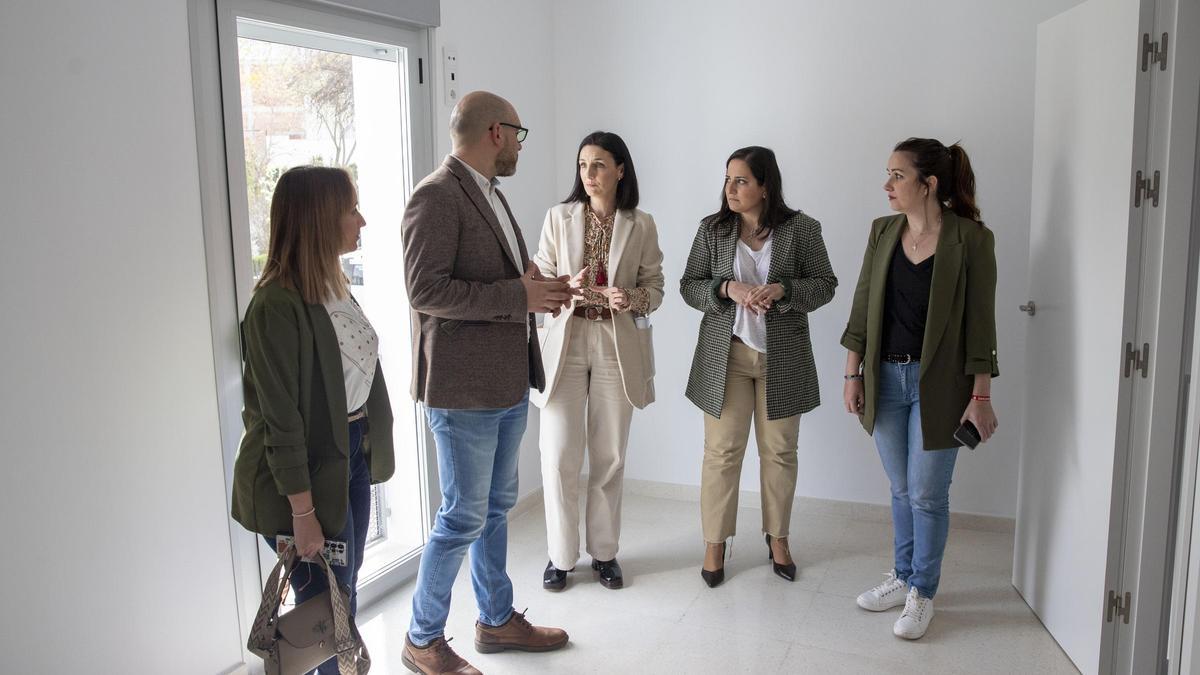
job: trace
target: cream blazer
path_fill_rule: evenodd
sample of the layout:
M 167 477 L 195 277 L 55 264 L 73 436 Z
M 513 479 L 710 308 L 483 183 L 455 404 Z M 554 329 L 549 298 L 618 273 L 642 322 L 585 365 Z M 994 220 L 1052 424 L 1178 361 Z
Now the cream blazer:
M 664 284 L 661 251 L 653 218 L 639 209 L 616 211 L 608 259 L 608 276 L 611 285 L 627 289 L 644 288 L 649 290 L 649 311 L 653 312 L 662 304 Z M 612 332 L 627 399 L 634 407 L 643 408 L 655 399 L 653 379 L 655 373 L 651 326 L 638 327 L 631 312 L 615 314 L 612 320 L 600 322 Z M 583 266 L 585 218 L 583 202 L 556 205 L 548 210 L 541 234 L 539 249 L 533 260 L 545 276 L 575 275 Z M 574 303 L 555 317 L 547 313 L 538 333 L 547 384 L 542 392 L 530 391 L 530 399 L 537 407 L 543 407 L 555 391 L 560 371 L 559 365 L 567 352 L 570 322 L 588 320 L 573 315 Z

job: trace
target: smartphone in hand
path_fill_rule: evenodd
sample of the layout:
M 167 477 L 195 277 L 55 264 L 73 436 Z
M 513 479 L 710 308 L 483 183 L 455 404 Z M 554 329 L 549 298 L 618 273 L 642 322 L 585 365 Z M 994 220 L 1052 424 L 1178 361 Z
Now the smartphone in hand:
M 963 422 L 956 430 L 953 435 L 955 440 L 971 449 L 975 449 L 982 439 L 976 427 L 969 420 Z
M 348 563 L 347 558 L 347 549 L 346 542 L 338 540 L 326 540 L 322 552 L 323 556 L 329 565 L 345 567 Z M 292 543 L 294 539 L 291 535 L 281 534 L 276 537 L 277 553 L 281 555 L 288 545 Z M 311 558 L 301 558 L 301 562 L 316 562 Z

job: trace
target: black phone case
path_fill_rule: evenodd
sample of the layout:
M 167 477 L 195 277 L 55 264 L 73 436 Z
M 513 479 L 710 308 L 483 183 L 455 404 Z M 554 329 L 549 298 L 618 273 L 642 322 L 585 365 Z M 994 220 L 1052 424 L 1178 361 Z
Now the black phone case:
M 971 449 L 975 449 L 981 439 L 977 429 L 970 421 L 965 421 L 954 432 L 953 436 L 957 441 Z

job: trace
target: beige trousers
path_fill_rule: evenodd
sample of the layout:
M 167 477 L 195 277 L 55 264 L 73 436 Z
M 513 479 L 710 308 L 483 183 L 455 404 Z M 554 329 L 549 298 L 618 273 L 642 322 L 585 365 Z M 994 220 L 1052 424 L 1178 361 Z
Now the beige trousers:
M 573 569 L 579 557 L 579 527 L 580 477 L 585 451 L 589 462 L 586 508 L 586 550 L 594 559 L 604 561 L 616 558 L 619 539 L 624 462 L 633 408 L 625 393 L 611 326 L 606 322 L 595 322 L 576 317 L 570 323 L 567 349 L 559 366 L 558 382 L 540 417 L 540 443 L 549 557 L 557 569 Z
M 747 445 L 750 425 L 753 418 L 760 462 L 760 483 L 763 532 L 779 538 L 788 536 L 797 475 L 797 455 L 799 415 L 775 420 L 767 420 L 766 389 L 766 356 L 737 341 L 733 341 L 730 347 L 724 402 L 720 419 L 704 413 L 705 448 L 701 481 L 701 514 L 704 539 L 709 543 L 720 543 L 735 534 L 741 469 Z

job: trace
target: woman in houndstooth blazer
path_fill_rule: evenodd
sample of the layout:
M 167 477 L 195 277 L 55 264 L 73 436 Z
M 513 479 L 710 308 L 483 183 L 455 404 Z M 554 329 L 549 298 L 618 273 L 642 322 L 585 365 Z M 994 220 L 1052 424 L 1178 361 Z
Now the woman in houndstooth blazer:
M 760 458 L 763 529 L 775 573 L 791 582 L 796 574 L 787 541 L 797 470 L 798 417 L 819 405 L 818 383 L 809 335 L 807 314 L 832 300 L 836 283 L 817 221 L 787 206 L 782 195 L 782 181 L 775 155 L 770 149 L 753 146 L 736 150 L 727 161 L 721 209 L 701 222 L 680 285 L 685 302 L 704 313 L 687 388 L 687 397 L 704 411 L 705 449 L 702 472 L 701 501 L 703 532 L 707 547 L 701 575 L 711 588 L 723 582 L 726 540 L 734 535 L 740 474 L 752 419 Z

